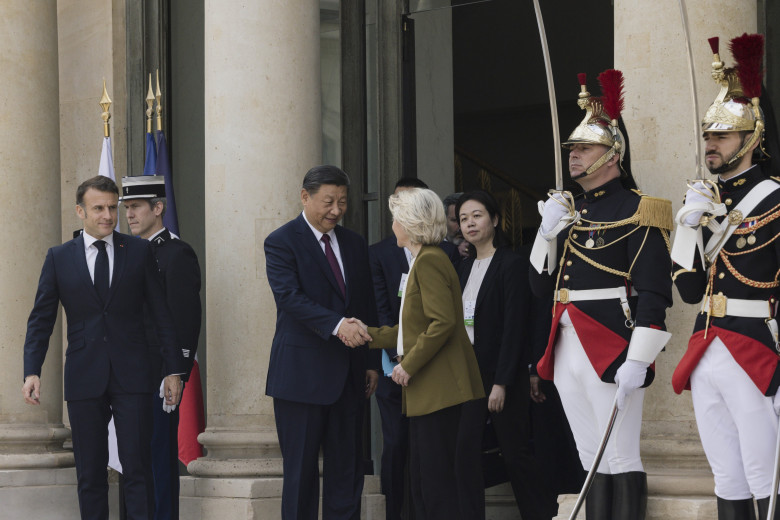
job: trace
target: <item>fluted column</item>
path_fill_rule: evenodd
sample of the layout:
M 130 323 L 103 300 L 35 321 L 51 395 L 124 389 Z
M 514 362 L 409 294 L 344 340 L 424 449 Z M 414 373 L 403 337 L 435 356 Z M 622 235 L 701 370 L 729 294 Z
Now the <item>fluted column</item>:
M 55 326 L 41 380 L 41 405 L 36 407 L 23 403 L 21 388 L 23 377 L 23 349 L 28 315 L 32 308 L 40 270 L 48 248 L 60 242 L 60 192 L 57 6 L 55 0 L 28 1 L 17 0 L 0 3 L 0 50 L 4 70 L 0 77 L 0 134 L 0 170 L 3 180 L 0 184 L 0 215 L 6 247 L 0 253 L 0 394 L 0 470 L 73 466 L 73 455 L 61 448 L 69 433 L 62 423 L 62 337 L 59 323 Z
M 200 437 L 209 455 L 191 463 L 188 470 L 198 476 L 279 476 L 282 472 L 271 399 L 265 396 L 265 380 L 275 323 L 275 304 L 266 279 L 263 243 L 265 236 L 301 211 L 299 194 L 302 178 L 307 170 L 321 161 L 319 6 L 318 0 L 275 1 L 205 0 L 205 168 L 207 339 L 209 351 L 207 381 L 207 430 Z

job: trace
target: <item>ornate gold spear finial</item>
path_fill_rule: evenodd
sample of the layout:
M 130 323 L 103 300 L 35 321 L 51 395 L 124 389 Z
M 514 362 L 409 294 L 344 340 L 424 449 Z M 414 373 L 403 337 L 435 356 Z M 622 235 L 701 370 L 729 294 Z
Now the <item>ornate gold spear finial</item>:
M 157 124 L 157 128 L 158 132 L 162 130 L 162 123 L 161 116 L 162 112 L 161 101 L 161 94 L 159 78 L 159 69 L 157 69 L 156 74 L 156 91 L 155 95 L 157 104 L 156 109 L 157 119 L 156 117 Z
M 153 90 L 152 89 L 151 74 L 149 74 L 149 85 L 147 94 L 146 99 L 147 108 L 146 112 L 147 120 L 147 133 L 152 134 L 152 121 L 154 98 Z
M 103 79 L 103 91 L 101 99 L 99 103 L 103 111 L 101 115 L 104 123 L 104 137 L 109 137 L 110 133 L 109 120 L 111 116 L 109 112 L 109 109 L 112 102 L 108 95 L 106 87 L 105 79 Z

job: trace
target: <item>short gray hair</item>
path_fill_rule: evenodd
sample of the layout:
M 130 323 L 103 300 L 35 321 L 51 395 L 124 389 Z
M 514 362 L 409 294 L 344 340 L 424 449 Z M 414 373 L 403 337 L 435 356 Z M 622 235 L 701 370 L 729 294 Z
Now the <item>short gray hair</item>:
M 389 201 L 389 208 L 395 221 L 404 229 L 412 243 L 427 245 L 437 245 L 445 238 L 447 229 L 445 212 L 439 198 L 431 189 L 412 188 L 390 196 Z
M 162 204 L 162 211 L 160 217 L 164 217 L 166 212 L 167 206 L 167 199 L 164 197 L 153 197 L 155 198 L 147 199 L 149 203 L 151 209 L 154 209 L 158 202 Z

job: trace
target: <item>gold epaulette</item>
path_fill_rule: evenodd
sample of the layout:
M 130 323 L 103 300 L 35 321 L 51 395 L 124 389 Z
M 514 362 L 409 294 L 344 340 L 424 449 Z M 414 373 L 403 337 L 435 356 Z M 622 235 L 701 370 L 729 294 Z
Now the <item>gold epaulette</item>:
M 639 218 L 639 225 L 661 228 L 669 231 L 673 230 L 674 217 L 672 208 L 672 204 L 670 200 L 645 195 L 640 193 L 641 199 L 637 211 Z
M 779 183 L 780 183 L 780 177 L 776 176 L 770 176 L 771 179 Z

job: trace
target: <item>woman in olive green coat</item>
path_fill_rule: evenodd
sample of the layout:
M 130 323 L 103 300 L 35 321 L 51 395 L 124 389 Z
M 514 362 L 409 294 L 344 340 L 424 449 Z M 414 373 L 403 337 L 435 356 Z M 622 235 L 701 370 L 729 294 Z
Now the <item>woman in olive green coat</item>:
M 403 386 L 403 411 L 410 419 L 410 478 L 416 499 L 422 498 L 426 518 L 451 520 L 461 518 L 458 506 L 456 478 L 456 454 L 466 450 L 481 450 L 481 445 L 467 446 L 457 443 L 462 403 L 485 396 L 476 357 L 464 325 L 464 317 L 459 280 L 449 258 L 438 246 L 446 231 L 446 220 L 442 204 L 436 193 L 426 189 L 410 189 L 391 196 L 389 203 L 398 246 L 407 248 L 411 253 L 410 269 L 403 292 L 399 325 L 392 327 L 368 327 L 367 332 L 372 337 L 371 348 L 397 348 L 399 363 L 393 368 L 392 379 Z

